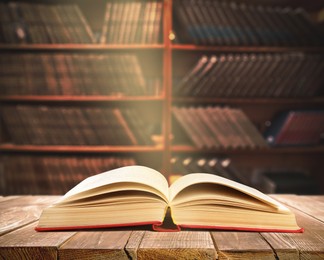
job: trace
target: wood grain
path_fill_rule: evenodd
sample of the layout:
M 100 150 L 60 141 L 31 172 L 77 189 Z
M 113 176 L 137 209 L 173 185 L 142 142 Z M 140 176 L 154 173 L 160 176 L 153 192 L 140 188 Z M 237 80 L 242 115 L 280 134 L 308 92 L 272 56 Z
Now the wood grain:
M 0 237 L 0 258 L 3 259 L 57 259 L 58 254 L 57 254 L 59 246 L 73 235 L 76 233 L 74 232 L 38 232 L 34 230 L 36 223 L 34 223 L 29 225 L 4 235 Z
M 16 196 L 18 197 L 13 196 L 7 197 L 12 199 L 5 200 L 1 202 L 0 203 L 0 209 L 3 209 L 9 207 L 17 207 L 26 206 L 39 205 L 48 206 L 58 200 L 61 196 L 43 196 L 39 195 L 41 196 Z
M 129 238 L 131 234 L 131 231 L 91 231 L 89 232 L 79 232 L 72 237 L 62 245 L 59 249 L 59 259 L 87 259 L 128 259 L 127 253 L 124 249 Z
M 292 208 L 290 209 L 295 213 L 298 224 L 305 229 L 305 233 L 262 233 L 262 235 L 276 252 L 278 256 L 284 259 L 298 258 L 298 255 L 302 259 L 324 259 L 324 226 L 322 222 L 296 209 Z M 288 205 L 296 205 L 296 201 L 299 201 L 299 196 L 288 196 L 278 195 L 272 197 Z M 316 209 L 316 201 L 311 205 Z M 309 207 L 305 205 L 306 209 Z M 304 207 L 300 204 L 301 208 Z
M 216 259 L 217 255 L 211 236 L 209 232 L 192 231 L 172 232 L 156 232 L 146 231 L 140 245 L 137 255 L 138 259 L 206 259 Z
M 20 197 L 7 197 L 11 199 L 0 201 L 0 209 L 1 213 L 0 218 L 0 235 L 2 235 L 16 229 L 31 223 L 38 220 L 41 213 L 44 208 L 51 204 L 58 199 L 58 196 L 24 196 Z
M 303 212 L 323 222 L 324 222 L 324 196 L 307 196 L 287 195 L 272 196 L 276 198 L 282 202 Z
M 305 229 L 305 233 L 266 233 L 244 232 L 211 232 L 205 231 L 157 232 L 137 230 L 94 230 L 74 232 L 36 232 L 34 229 L 37 223 L 37 219 L 42 209 L 58 198 L 54 196 L 21 196 L 8 199 L 4 197 L 0 198 L 0 230 L 5 230 L 0 237 L 0 259 L 130 259 L 217 259 L 236 259 L 324 259 L 324 237 L 323 204 L 324 196 L 276 195 L 272 196 L 290 207 L 295 214 L 299 225 Z
M 244 259 L 275 259 L 275 254 L 272 249 L 269 245 L 262 237 L 259 233 L 245 232 L 212 232 L 212 236 L 214 240 L 216 246 L 219 259 L 237 259 L 235 258 Z
M 286 239 L 286 236 L 292 236 L 288 234 L 276 233 L 261 233 L 261 234 L 264 238 L 271 246 L 275 252 L 276 256 L 281 260 L 281 259 L 285 260 L 286 259 L 299 259 L 299 252 L 297 243 L 293 243 L 289 240 L 291 239 Z M 304 235 L 302 234 L 296 234 L 299 235 Z
M 141 242 L 144 236 L 145 232 L 146 231 L 132 231 L 131 235 L 128 241 L 125 249 L 127 253 L 130 258 L 136 260 L 137 258 L 137 252 Z

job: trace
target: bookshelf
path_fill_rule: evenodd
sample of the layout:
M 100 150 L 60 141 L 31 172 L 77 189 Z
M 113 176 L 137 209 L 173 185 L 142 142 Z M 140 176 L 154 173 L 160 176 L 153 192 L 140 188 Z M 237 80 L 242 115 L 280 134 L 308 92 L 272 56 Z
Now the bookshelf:
M 171 148 L 172 159 L 175 161 L 184 157 L 183 164 L 185 164 L 185 160 L 216 159 L 230 158 L 236 167 L 244 170 L 241 180 L 249 182 L 257 173 L 263 169 L 267 169 L 276 171 L 279 167 L 283 171 L 287 170 L 297 171 L 300 169 L 305 169 L 317 178 L 318 183 L 323 183 L 323 178 L 320 173 L 323 169 L 320 162 L 324 159 L 323 144 L 315 146 L 287 147 L 272 147 L 249 149 L 225 149 L 221 148 L 215 149 L 200 149 L 191 144 L 188 138 L 178 138 L 178 142 L 175 141 Z M 213 97 L 209 95 L 203 97 L 190 95 L 190 91 L 188 96 L 180 96 L 175 92 L 171 97 L 173 106 L 184 107 L 199 107 L 218 106 L 222 107 L 226 106 L 240 108 L 262 133 L 278 112 L 297 109 L 304 109 L 315 110 L 324 108 L 323 92 L 317 96 L 305 97 L 281 96 L 277 97 L 263 96 L 232 96 L 228 97 L 224 96 L 217 96 Z M 323 55 L 323 45 L 315 46 L 272 46 L 265 45 L 255 46 L 244 46 L 240 45 L 232 46 L 226 46 L 222 45 L 214 46 L 210 46 L 188 43 L 181 43 L 176 40 L 171 44 L 172 54 L 172 93 L 177 85 L 177 81 L 185 76 L 198 62 L 199 58 L 205 55 L 210 58 L 213 55 L 220 57 L 220 55 L 251 55 L 255 54 L 260 55 L 265 55 L 269 54 L 278 55 L 284 55 L 294 53 L 302 53 L 305 55 Z M 278 1 L 268 1 L 263 3 L 265 6 L 269 4 L 287 6 L 302 6 L 311 12 L 315 12 L 323 8 L 323 3 L 316 2 L 313 6 L 308 6 L 303 2 L 287 1 L 279 3 Z M 173 119 L 172 124 L 172 129 L 173 133 L 179 131 L 178 136 L 182 136 L 186 135 L 185 131 L 179 130 L 179 122 Z M 175 22 L 173 19 L 172 31 L 177 35 Z M 248 4 L 247 1 L 236 1 L 236 2 Z M 188 168 L 189 172 L 191 167 L 189 162 Z M 196 1 L 196 3 L 203 3 L 203 1 Z M 323 185 L 321 184 L 321 189 L 323 193 Z M 174 167 L 179 167 L 175 162 Z M 254 0 L 254 4 L 260 3 Z M 173 4 L 178 1 L 174 0 Z
M 320 181 L 324 181 L 320 173 L 323 168 L 320 163 L 324 156 L 324 145 L 301 147 L 275 147 L 248 149 L 199 149 L 187 143 L 177 143 L 176 136 L 178 126 L 172 115 L 172 107 L 177 106 L 227 106 L 241 109 L 259 131 L 263 132 L 267 124 L 278 112 L 291 109 L 324 109 L 324 100 L 322 95 L 304 98 L 300 97 L 206 97 L 189 96 L 183 97 L 174 94 L 177 79 L 183 77 L 186 73 L 202 55 L 278 54 L 299 53 L 315 55 L 324 53 L 324 46 L 226 46 L 222 45 L 208 46 L 179 42 L 174 9 L 176 0 L 157 0 L 163 8 L 160 24 L 159 41 L 152 43 L 103 43 L 99 41 L 92 43 L 0 43 L 0 53 L 8 55 L 12 54 L 21 55 L 25 54 L 40 55 L 99 55 L 129 54 L 137 57 L 145 78 L 157 78 L 161 81 L 154 94 L 116 95 L 94 94 L 67 94 L 63 95 L 25 94 L 0 95 L 0 107 L 20 105 L 35 107 L 39 106 L 58 107 L 71 107 L 124 108 L 129 106 L 133 108 L 140 108 L 141 114 L 149 126 L 152 122 L 158 126 L 153 135 L 158 139 L 150 145 L 48 145 L 16 144 L 8 143 L 8 133 L 1 127 L 1 137 L 0 152 L 8 156 L 46 155 L 77 156 L 83 155 L 90 156 L 132 156 L 136 158 L 138 163 L 150 166 L 162 172 L 167 176 L 173 174 L 171 161 L 172 157 L 180 155 L 193 156 L 202 156 L 207 155 L 223 158 L 228 157 L 243 169 L 243 174 L 250 175 L 257 168 L 279 166 L 286 168 L 293 167 L 306 169 Z M 106 4 L 115 2 L 110 0 L 102 1 L 95 0 L 91 5 L 85 1 L 73 1 L 80 9 L 95 34 L 102 30 Z M 320 5 L 317 0 L 313 5 L 304 7 L 314 13 Z M 294 0 L 283 3 L 267 1 L 267 4 L 284 5 L 288 4 L 295 5 Z

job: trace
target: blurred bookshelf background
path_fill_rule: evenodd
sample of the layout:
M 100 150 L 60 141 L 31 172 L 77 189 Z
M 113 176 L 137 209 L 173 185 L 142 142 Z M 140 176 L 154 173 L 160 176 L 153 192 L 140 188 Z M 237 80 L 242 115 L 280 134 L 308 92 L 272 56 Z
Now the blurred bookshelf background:
M 323 194 L 324 190 L 324 72 L 324 1 L 286 1 L 269 0 L 265 1 L 171 0 L 95 0 L 51 1 L 0 1 L 0 195 L 39 194 L 63 194 L 86 177 L 118 167 L 137 164 L 149 166 L 163 173 L 172 182 L 179 176 L 193 172 L 210 172 L 255 187 L 266 193 Z

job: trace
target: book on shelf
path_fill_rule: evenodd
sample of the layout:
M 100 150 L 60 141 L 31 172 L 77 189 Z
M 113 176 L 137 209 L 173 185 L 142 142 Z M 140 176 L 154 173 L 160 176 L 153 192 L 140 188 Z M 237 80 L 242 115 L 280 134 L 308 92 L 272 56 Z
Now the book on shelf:
M 178 107 L 174 106 L 172 109 L 172 113 L 181 128 L 186 134 L 194 146 L 200 149 L 216 149 L 261 148 L 267 147 L 267 143 L 252 122 L 247 117 L 242 110 L 235 108 L 206 106 L 208 107 Z M 175 143 L 181 134 L 178 129 L 173 129 L 175 137 Z
M 302 8 L 295 9 L 265 5 L 265 6 L 248 3 L 240 3 L 221 1 L 199 0 L 191 0 L 189 5 L 187 1 L 177 0 L 173 2 L 174 7 L 173 17 L 176 39 L 176 43 L 190 43 L 198 45 L 214 46 L 219 45 L 252 46 L 322 46 L 324 38 L 317 25 Z
M 136 165 L 116 169 L 92 176 L 79 183 L 54 204 L 42 211 L 36 230 L 40 231 L 84 229 L 146 225 L 152 225 L 155 230 L 161 231 L 170 230 L 163 226 L 168 208 L 171 212 L 171 217 L 177 231 L 183 228 L 215 229 L 228 230 L 284 232 L 303 232 L 302 228 L 298 226 L 293 212 L 275 200 L 255 189 L 215 175 L 202 173 L 189 174 L 178 179 L 169 187 L 167 180 L 162 174 L 151 168 Z
M 272 121 L 270 126 L 264 131 L 264 136 L 268 143 L 273 146 L 287 146 L 310 145 L 319 145 L 323 141 L 324 125 L 324 111 L 320 110 L 292 110 L 283 112 L 276 116 Z
M 106 7 L 100 42 L 102 43 L 117 44 L 156 44 L 160 43 L 160 38 L 162 23 L 163 2 L 159 0 L 155 1 L 154 0 L 146 1 L 140 0 L 142 1 L 112 1 L 106 3 Z

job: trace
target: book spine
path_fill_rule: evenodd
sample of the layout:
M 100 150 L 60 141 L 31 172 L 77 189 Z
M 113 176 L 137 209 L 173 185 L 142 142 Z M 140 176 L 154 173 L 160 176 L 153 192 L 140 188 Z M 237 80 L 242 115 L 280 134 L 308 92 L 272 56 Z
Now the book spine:
M 155 19 L 154 24 L 153 34 L 152 39 L 152 43 L 154 43 L 156 44 L 161 42 L 161 33 L 163 30 L 162 31 L 162 26 L 163 8 L 163 2 L 159 1 L 157 3 Z
M 210 118 L 213 125 L 214 133 L 217 137 L 218 138 L 223 149 L 231 149 L 234 144 L 230 139 L 227 125 L 225 125 L 224 118 L 222 115 L 222 109 L 219 107 L 208 107 L 206 112 Z
M 102 29 L 100 40 L 100 44 L 101 42 L 103 44 L 108 42 L 109 40 L 108 36 L 110 28 L 111 21 L 112 19 L 112 15 L 113 3 L 111 2 L 107 2 L 106 5 L 104 20 L 103 24 Z
M 130 128 L 124 117 L 122 113 L 119 109 L 113 109 L 113 113 L 121 127 L 126 134 L 125 136 L 127 136 L 129 143 L 133 145 L 138 145 L 138 142 L 133 132 Z
M 121 12 L 121 16 L 120 27 L 118 35 L 117 42 L 119 44 L 127 44 L 128 42 L 126 40 L 127 35 L 125 35 L 126 29 L 128 25 L 131 13 L 130 15 L 131 2 L 126 2 L 124 3 L 123 4 L 123 8 Z
M 213 72 L 213 69 L 217 61 L 217 57 L 214 55 L 212 55 L 209 59 L 208 63 L 206 65 L 202 71 L 198 74 L 197 73 L 196 77 L 191 80 L 187 86 L 186 91 L 184 91 L 184 94 L 187 95 L 192 95 L 194 96 L 199 94 L 204 87 L 204 84 L 202 84 L 204 79 L 205 78 L 209 78 L 211 73 Z
M 86 19 L 82 13 L 78 5 L 75 4 L 70 6 L 69 8 L 71 13 L 74 12 L 75 14 L 76 23 L 75 25 L 78 29 L 77 31 L 79 32 L 80 36 L 81 43 L 94 43 L 97 41 L 96 40 L 91 28 Z
M 177 107 L 173 107 L 172 109 L 172 113 L 177 121 L 179 122 L 182 128 L 186 133 L 191 140 L 194 145 L 199 148 L 203 148 L 204 144 L 202 143 L 200 138 L 199 135 L 193 127 L 191 127 L 190 122 L 186 119 L 189 119 L 184 115 L 185 109 L 186 108 Z M 176 135 L 176 132 L 173 133 Z
M 188 93 L 189 91 L 189 94 L 191 90 L 188 85 L 192 83 L 189 83 L 204 69 L 208 61 L 208 57 L 206 56 L 202 56 L 197 63 L 181 80 L 179 84 L 175 86 L 175 93 L 181 96 L 184 96 L 184 92 Z

